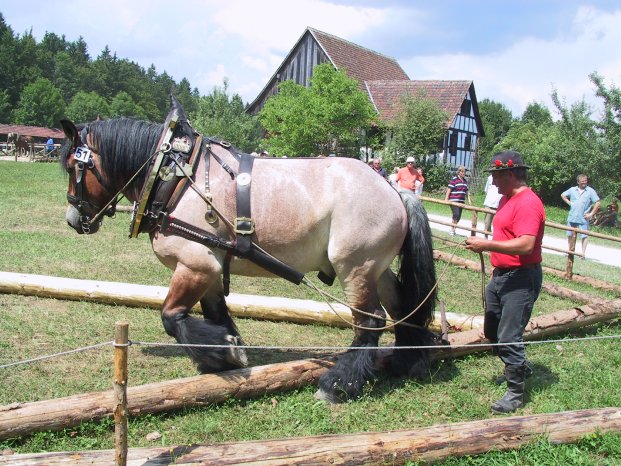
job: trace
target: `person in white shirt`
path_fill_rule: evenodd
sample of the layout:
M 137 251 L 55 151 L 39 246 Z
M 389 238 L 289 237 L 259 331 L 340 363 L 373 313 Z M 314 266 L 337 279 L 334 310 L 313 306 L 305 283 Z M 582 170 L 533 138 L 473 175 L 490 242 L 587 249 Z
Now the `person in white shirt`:
M 487 208 L 495 211 L 497 208 L 502 195 L 499 194 L 497 186 L 493 184 L 493 179 L 491 173 L 487 179 L 484 191 L 486 194 L 483 205 Z M 493 218 L 496 213 L 486 213 L 484 223 L 485 221 L 485 229 L 487 232 L 491 232 Z M 488 234 L 485 234 L 485 238 L 488 239 Z

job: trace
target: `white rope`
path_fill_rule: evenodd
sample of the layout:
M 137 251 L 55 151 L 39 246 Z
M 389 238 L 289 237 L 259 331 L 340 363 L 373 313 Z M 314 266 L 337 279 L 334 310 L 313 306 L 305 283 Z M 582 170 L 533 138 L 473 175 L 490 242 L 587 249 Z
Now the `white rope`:
M 382 347 L 354 346 L 277 346 L 255 345 L 248 345 L 238 346 L 242 349 L 281 350 L 297 351 L 308 350 L 338 351 L 339 350 L 364 350 L 381 351 L 389 349 L 403 350 L 406 349 L 435 349 L 442 350 L 462 348 L 476 348 L 481 347 L 485 348 L 497 346 L 511 346 L 530 345 L 554 343 L 567 343 L 583 341 L 621 339 L 621 335 L 613 335 L 611 336 L 601 336 L 577 338 L 518 342 L 496 343 L 479 343 L 455 345 L 432 345 L 410 346 L 386 346 Z M 175 347 L 218 348 L 231 348 L 231 344 L 225 345 L 195 344 L 167 343 L 136 341 L 132 341 L 132 345 Z
M 42 356 L 36 358 L 9 363 L 0 365 L 0 369 L 36 362 L 45 360 L 57 357 L 76 353 L 90 350 L 110 345 L 115 345 L 114 341 L 109 341 L 100 343 L 93 345 L 74 349 L 53 354 Z
M 359 350 L 375 351 L 421 349 L 431 349 L 442 350 L 462 348 L 487 348 L 497 346 L 508 346 L 531 345 L 558 343 L 570 343 L 584 341 L 606 340 L 621 339 L 621 335 L 613 335 L 609 336 L 600 336 L 564 339 L 500 343 L 484 343 L 453 345 L 388 346 L 381 347 L 339 346 L 282 346 L 250 345 L 238 346 L 244 349 L 271 350 L 296 351 L 336 351 Z M 106 346 L 123 347 L 135 345 L 169 347 L 220 348 L 229 349 L 232 345 L 188 344 L 134 341 L 130 341 L 126 344 L 116 344 L 113 340 L 101 343 L 26 360 L 18 361 L 0 365 L 0 369 L 37 362 L 61 356 L 92 350 Z

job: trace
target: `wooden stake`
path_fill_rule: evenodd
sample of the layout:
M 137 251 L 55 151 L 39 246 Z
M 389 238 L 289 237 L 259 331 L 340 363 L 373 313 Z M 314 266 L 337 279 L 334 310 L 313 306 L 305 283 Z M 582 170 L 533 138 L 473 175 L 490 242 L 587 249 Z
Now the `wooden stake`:
M 126 466 L 127 462 L 128 446 L 128 426 L 127 415 L 128 411 L 127 400 L 127 387 L 128 371 L 127 367 L 128 351 L 128 332 L 129 322 L 125 321 L 121 321 L 115 324 L 114 372 L 113 390 L 114 392 L 114 408 L 113 408 L 115 424 L 115 464 L 118 466 Z

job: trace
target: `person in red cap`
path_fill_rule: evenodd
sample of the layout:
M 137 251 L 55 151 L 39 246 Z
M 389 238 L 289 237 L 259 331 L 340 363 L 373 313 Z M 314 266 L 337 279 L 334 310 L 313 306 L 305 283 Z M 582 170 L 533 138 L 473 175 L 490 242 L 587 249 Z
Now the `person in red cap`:
M 484 335 L 493 343 L 508 343 L 495 347 L 496 353 L 505 364 L 504 374 L 507 384 L 507 391 L 501 399 L 492 404 L 491 408 L 494 413 L 510 413 L 524 406 L 525 378 L 533 373 L 527 362 L 523 343 L 523 334 L 542 286 L 542 242 L 544 231 L 545 213 L 542 201 L 527 185 L 527 167 L 518 152 L 509 151 L 496 154 L 488 171 L 492 174 L 493 182 L 502 196 L 493 223 L 493 236 L 491 240 L 480 237 L 470 237 L 466 239 L 466 248 L 476 253 L 491 251 L 492 276 L 485 290 L 485 306 Z

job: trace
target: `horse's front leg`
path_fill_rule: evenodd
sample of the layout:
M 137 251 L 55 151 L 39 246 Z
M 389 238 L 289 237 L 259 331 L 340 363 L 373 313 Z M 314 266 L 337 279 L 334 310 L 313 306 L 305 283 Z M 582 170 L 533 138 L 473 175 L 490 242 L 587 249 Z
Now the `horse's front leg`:
M 209 318 L 198 319 L 189 315 L 191 308 L 200 300 L 208 304 L 210 297 L 204 297 L 206 290 L 212 288 L 213 282 L 219 279 L 219 274 L 210 275 L 200 272 L 192 271 L 180 263 L 176 268 L 171 281 L 168 294 L 165 299 L 162 310 L 162 322 L 167 333 L 172 336 L 181 344 L 225 345 L 221 348 L 187 346 L 183 347 L 194 362 L 201 373 L 212 373 L 246 366 L 245 353 L 237 348 L 238 334 L 232 334 L 226 322 L 220 323 Z

